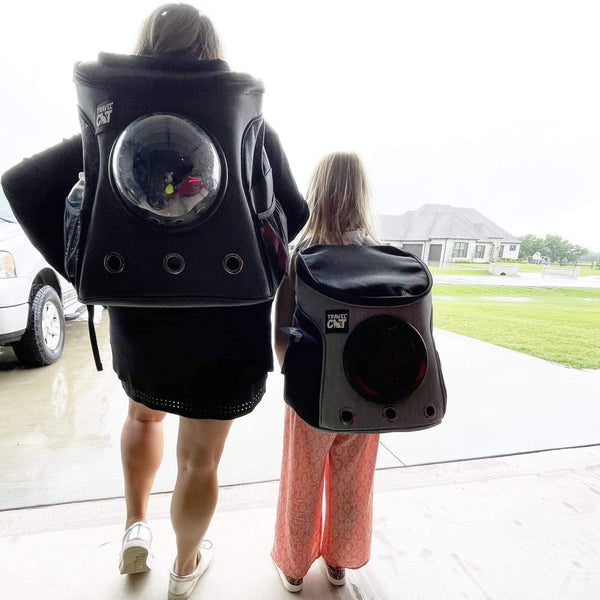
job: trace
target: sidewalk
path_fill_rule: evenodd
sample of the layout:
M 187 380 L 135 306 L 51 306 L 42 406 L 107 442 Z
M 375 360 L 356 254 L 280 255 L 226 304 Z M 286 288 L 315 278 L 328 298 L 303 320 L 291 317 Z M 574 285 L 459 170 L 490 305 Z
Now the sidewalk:
M 363 569 L 349 572 L 346 587 L 335 589 L 327 583 L 322 562 L 315 563 L 305 579 L 304 590 L 295 597 L 330 600 L 591 600 L 600 594 L 600 446 L 424 466 L 378 470 L 376 476 L 372 559 Z M 96 501 L 0 513 L 1 593 L 2 599 L 43 598 L 106 600 L 129 598 L 165 600 L 169 569 L 174 555 L 173 538 L 168 517 L 169 494 L 152 495 L 150 510 L 155 537 L 156 567 L 148 574 L 125 577 L 118 574 L 117 563 L 122 525 L 122 499 Z M 294 597 L 283 589 L 269 558 L 277 489 L 276 482 L 232 486 L 222 489 L 219 505 L 209 532 L 215 546 L 215 560 L 200 582 L 192 598 L 216 600 L 283 600 Z
M 537 287 L 565 287 L 588 288 L 600 288 L 600 275 L 587 276 L 583 276 L 575 278 L 568 278 L 553 276 L 544 276 L 540 273 L 519 273 L 514 276 L 468 275 L 438 274 L 433 275 L 435 283 L 478 284 L 489 285 Z

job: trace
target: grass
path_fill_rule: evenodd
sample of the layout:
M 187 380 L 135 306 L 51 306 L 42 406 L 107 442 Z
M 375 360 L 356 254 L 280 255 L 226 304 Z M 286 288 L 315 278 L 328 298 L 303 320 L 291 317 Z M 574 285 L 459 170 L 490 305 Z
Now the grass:
M 435 284 L 433 289 L 434 323 L 437 327 L 482 340 L 547 360 L 577 368 L 600 369 L 600 289 L 578 288 L 548 288 L 505 286 Z

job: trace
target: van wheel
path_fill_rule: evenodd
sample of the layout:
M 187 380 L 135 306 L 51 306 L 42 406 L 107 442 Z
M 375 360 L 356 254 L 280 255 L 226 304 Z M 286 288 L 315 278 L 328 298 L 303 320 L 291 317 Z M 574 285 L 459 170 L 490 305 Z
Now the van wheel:
M 37 285 L 33 286 L 30 297 L 30 305 L 28 322 L 26 332 L 19 341 L 12 344 L 15 354 L 22 364 L 31 367 L 39 367 L 54 363 L 62 354 L 65 336 L 65 323 L 61 300 L 54 288 L 48 285 Z

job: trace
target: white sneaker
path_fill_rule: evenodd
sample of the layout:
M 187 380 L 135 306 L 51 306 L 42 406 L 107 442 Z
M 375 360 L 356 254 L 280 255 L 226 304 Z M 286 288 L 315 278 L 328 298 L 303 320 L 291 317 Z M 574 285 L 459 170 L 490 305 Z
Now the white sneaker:
M 154 562 L 154 557 L 151 551 L 152 533 L 149 526 L 145 522 L 139 521 L 132 524 L 126 531 L 123 537 L 119 568 L 121 574 L 126 574 L 141 573 L 149 571 L 152 567 Z
M 341 567 L 334 567 L 326 564 L 327 573 L 327 577 L 329 581 L 332 585 L 339 586 L 345 585 L 346 581 L 346 577 L 345 568 Z
M 200 547 L 198 564 L 193 572 L 187 575 L 178 575 L 171 571 L 170 575 L 168 593 L 168 600 L 187 600 L 191 595 L 200 578 L 209 566 L 213 556 L 212 543 L 208 540 L 202 540 Z

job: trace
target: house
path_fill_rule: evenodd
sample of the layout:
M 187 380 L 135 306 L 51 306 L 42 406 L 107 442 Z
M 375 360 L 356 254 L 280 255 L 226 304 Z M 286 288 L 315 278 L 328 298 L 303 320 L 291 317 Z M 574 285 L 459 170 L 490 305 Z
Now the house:
M 382 242 L 402 248 L 416 255 L 432 266 L 442 266 L 459 261 L 467 261 L 479 263 L 489 263 L 501 258 L 508 259 L 517 259 L 519 254 L 520 241 L 473 208 L 463 208 L 439 204 L 426 204 L 413 211 L 408 211 L 401 215 L 379 215 Z

